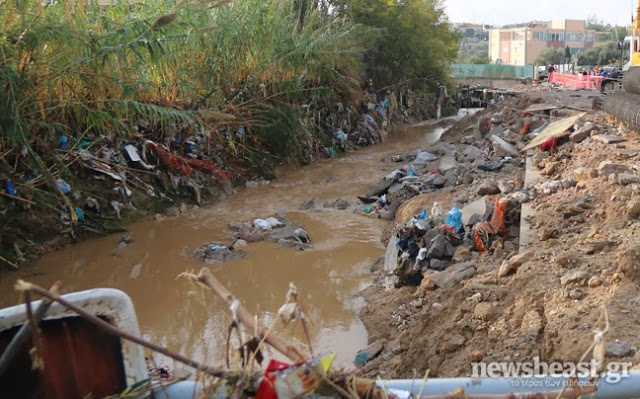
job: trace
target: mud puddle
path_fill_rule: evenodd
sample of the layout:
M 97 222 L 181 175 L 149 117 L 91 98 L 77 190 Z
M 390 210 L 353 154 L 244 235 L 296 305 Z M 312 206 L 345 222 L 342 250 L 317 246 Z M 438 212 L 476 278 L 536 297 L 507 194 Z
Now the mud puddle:
M 367 333 L 357 314 L 364 301 L 356 294 L 370 283 L 369 266 L 385 252 L 379 238 L 386 222 L 354 214 L 352 208 L 344 211 L 322 208 L 323 202 L 343 198 L 355 206 L 358 202 L 356 196 L 364 193 L 395 165 L 379 163 L 381 158 L 415 149 L 438 140 L 444 129 L 425 124 L 396 130 L 384 144 L 361 150 L 335 160 L 323 160 L 307 167 L 280 169 L 277 181 L 255 188 L 240 189 L 237 194 L 214 206 L 193 211 L 179 218 L 142 222 L 129 226 L 129 233 L 135 241 L 125 248 L 116 248 L 120 235 L 93 239 L 45 256 L 19 271 L 0 273 L 1 307 L 10 306 L 19 302 L 12 286 L 20 277 L 48 288 L 56 279 L 65 282 L 65 291 L 75 291 L 99 287 L 114 287 L 122 290 L 130 296 L 135 306 L 142 334 L 145 338 L 197 359 L 216 364 L 225 358 L 224 347 L 230 318 L 222 302 L 176 277 L 182 272 L 199 270 L 205 264 L 185 255 L 205 242 L 216 241 L 227 242 L 232 236 L 227 228 L 228 222 L 249 220 L 278 213 L 304 225 L 314 242 L 314 250 L 301 252 L 267 243 L 249 244 L 247 258 L 211 267 L 216 276 L 253 312 L 262 315 L 262 321 L 269 324 L 278 308 L 282 305 L 290 282 L 294 282 L 300 291 L 304 307 L 311 321 L 311 337 L 315 353 L 337 351 L 337 365 L 349 367 L 358 350 L 367 345 Z M 302 339 L 302 326 L 280 330 L 283 336 Z M 316 198 L 316 210 L 301 212 L 297 206 L 311 198 Z

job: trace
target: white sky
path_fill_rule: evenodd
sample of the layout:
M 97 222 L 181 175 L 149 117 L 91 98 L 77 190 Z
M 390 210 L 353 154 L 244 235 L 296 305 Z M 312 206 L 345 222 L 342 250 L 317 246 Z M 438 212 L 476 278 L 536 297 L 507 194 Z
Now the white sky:
M 481 24 L 500 25 L 512 24 L 537 20 L 548 20 L 560 18 L 569 19 L 586 19 L 592 16 L 596 16 L 608 23 L 627 26 L 631 24 L 631 15 L 636 13 L 637 0 L 507 0 L 443 0 L 444 4 L 451 22 L 468 22 Z

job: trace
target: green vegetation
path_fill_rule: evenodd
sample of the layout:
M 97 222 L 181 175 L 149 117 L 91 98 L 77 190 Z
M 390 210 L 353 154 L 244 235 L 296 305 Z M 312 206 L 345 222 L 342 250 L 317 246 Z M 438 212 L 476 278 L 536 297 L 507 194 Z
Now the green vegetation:
M 615 64 L 619 64 L 620 62 L 621 53 L 616 43 L 612 42 L 591 48 L 586 51 L 579 54 L 578 57 L 578 65 L 587 66 L 599 66 Z
M 162 144 L 199 130 L 207 135 L 207 158 L 242 172 L 268 174 L 273 164 L 299 161 L 332 144 L 336 121 L 329 118 L 339 102 L 357 116 L 363 78 L 372 78 L 377 89 L 407 81 L 418 89 L 435 91 L 435 79 L 447 81 L 447 65 L 455 58 L 457 47 L 439 0 L 406 0 L 402 2 L 351 0 L 156 0 L 152 1 L 102 0 L 29 1 L 7 0 L 0 2 L 0 131 L 0 184 L 9 178 L 27 201 L 1 200 L 3 216 L 9 207 L 36 208 L 50 215 L 75 205 L 56 185 L 56 178 L 66 179 L 75 186 L 73 179 L 86 177 L 76 161 L 55 152 L 60 135 L 70 135 L 72 149 L 87 140 L 90 150 L 97 153 L 106 140 L 115 148 L 129 140 L 149 139 Z M 4 215 L 0 221 L 0 236 L 8 236 L 8 220 Z
M 489 64 L 490 60 L 488 56 L 489 51 L 488 46 L 488 42 L 484 41 L 465 46 L 461 46 L 459 50 L 456 62 L 464 64 Z
M 382 35 L 372 42 L 365 54 L 366 76 L 372 78 L 379 88 L 405 81 L 423 78 L 446 80 L 447 65 L 456 58 L 457 50 L 457 37 L 451 30 L 445 14 L 441 0 L 408 0 L 393 2 L 386 0 L 330 0 L 331 5 L 337 16 L 352 20 L 356 23 L 377 29 Z
M 535 61 L 537 65 L 562 64 L 563 64 L 571 61 L 567 58 L 565 52 L 566 49 L 558 48 L 560 49 L 548 48 L 544 48 L 539 54 Z

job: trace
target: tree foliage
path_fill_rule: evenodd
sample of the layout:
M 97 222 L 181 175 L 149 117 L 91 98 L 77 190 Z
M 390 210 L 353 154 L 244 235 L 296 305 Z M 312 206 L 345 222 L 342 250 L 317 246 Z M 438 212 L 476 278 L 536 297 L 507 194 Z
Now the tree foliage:
M 535 61 L 537 65 L 562 64 L 569 61 L 565 54 L 565 49 L 561 48 L 557 49 L 551 48 L 544 48 L 539 54 Z
M 479 43 L 474 43 L 464 46 L 460 46 L 456 62 L 466 64 L 488 64 L 490 60 L 489 61 L 488 52 L 489 54 L 488 42 L 477 42 Z
M 351 19 L 355 22 L 378 30 L 382 34 L 365 53 L 366 75 L 372 79 L 379 88 L 399 82 L 424 77 L 433 77 L 433 79 L 443 79 L 447 76 L 447 65 L 457 57 L 457 37 L 450 28 L 441 0 L 403 0 L 399 1 L 379 0 L 334 0 L 330 2 L 335 13 L 339 16 Z
M 613 42 L 591 48 L 584 52 L 579 54 L 578 59 L 578 64 L 584 66 L 593 66 L 615 64 L 619 63 L 621 54 L 617 47 L 617 43 L 613 43 Z

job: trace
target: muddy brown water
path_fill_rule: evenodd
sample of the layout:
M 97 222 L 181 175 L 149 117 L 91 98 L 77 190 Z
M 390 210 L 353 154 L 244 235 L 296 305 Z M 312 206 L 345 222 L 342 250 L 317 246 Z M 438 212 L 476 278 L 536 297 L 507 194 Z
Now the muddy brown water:
M 343 198 L 353 205 L 358 203 L 356 196 L 361 195 L 396 165 L 380 163 L 381 158 L 416 149 L 438 140 L 444 129 L 423 124 L 395 130 L 385 143 L 357 151 L 338 159 L 318 161 L 311 166 L 280 169 L 277 180 L 259 187 L 243 189 L 223 202 L 160 221 L 144 221 L 127 227 L 134 242 L 125 248 L 117 249 L 118 235 L 92 239 L 48 255 L 16 272 L 0 273 L 0 307 L 15 305 L 19 300 L 12 286 L 19 277 L 48 288 L 56 279 L 65 282 L 65 292 L 101 287 L 112 287 L 125 291 L 133 301 L 143 337 L 193 358 L 216 365 L 224 358 L 227 327 L 231 320 L 221 300 L 177 277 L 181 272 L 198 270 L 204 266 L 201 260 L 188 257 L 188 253 L 204 243 L 212 241 L 229 242 L 233 236 L 227 228 L 229 222 L 250 220 L 279 213 L 292 220 L 302 223 L 314 242 L 314 249 L 302 252 L 265 242 L 249 244 L 247 258 L 210 267 L 218 279 L 230 289 L 250 311 L 260 315 L 262 321 L 268 325 L 283 302 L 290 282 L 295 283 L 309 318 L 312 344 L 316 353 L 336 352 L 338 366 L 350 367 L 356 352 L 367 345 L 367 332 L 357 315 L 364 303 L 357 293 L 371 282 L 370 265 L 385 252 L 380 240 L 381 232 L 388 222 L 355 214 L 352 210 L 322 209 L 323 202 Z M 303 342 L 302 326 L 276 327 L 282 335 Z M 316 198 L 316 211 L 298 211 L 298 205 L 311 198 Z M 171 363 L 166 359 L 155 356 L 159 363 Z

